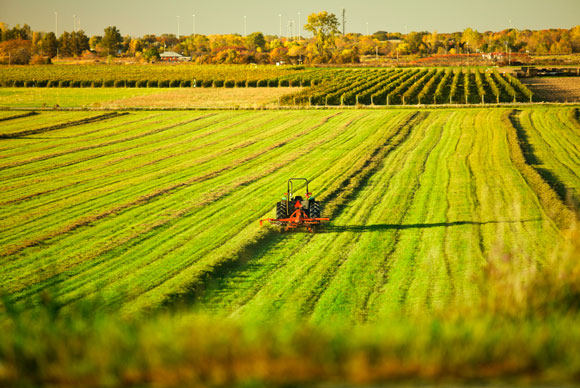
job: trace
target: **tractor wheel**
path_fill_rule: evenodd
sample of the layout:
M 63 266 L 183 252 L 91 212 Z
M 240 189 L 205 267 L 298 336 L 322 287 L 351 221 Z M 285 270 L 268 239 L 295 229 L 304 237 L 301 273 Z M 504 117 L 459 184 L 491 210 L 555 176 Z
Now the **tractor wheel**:
M 286 207 L 286 203 L 284 202 L 278 202 L 276 208 L 276 218 L 278 219 L 287 218 Z
M 310 204 L 309 214 L 310 218 L 320 218 L 321 216 L 320 202 L 314 201 Z

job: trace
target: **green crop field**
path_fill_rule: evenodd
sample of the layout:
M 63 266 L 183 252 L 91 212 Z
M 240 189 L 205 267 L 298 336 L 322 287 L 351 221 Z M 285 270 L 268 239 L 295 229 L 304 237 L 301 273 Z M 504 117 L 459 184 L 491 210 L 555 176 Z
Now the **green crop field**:
M 0 341 L 0 381 L 16 381 L 34 358 L 38 381 L 74 382 L 97 386 L 109 380 L 82 380 L 93 368 L 113 369 L 131 348 L 144 353 L 177 340 L 185 324 L 197 356 L 176 345 L 166 358 L 140 358 L 110 378 L 122 384 L 154 382 L 161 386 L 193 381 L 222 385 L 254 380 L 310 382 L 324 380 L 364 383 L 409 376 L 504 377 L 530 375 L 553 381 L 572 381 L 580 371 L 577 297 L 580 293 L 578 267 L 568 272 L 555 260 L 573 236 L 580 188 L 580 127 L 578 107 L 509 108 L 233 111 L 133 112 L 0 112 L 0 285 L 5 301 L 0 313 L 0 328 L 15 335 Z M 282 232 L 272 226 L 259 227 L 259 219 L 272 217 L 289 177 L 306 177 L 329 222 L 312 233 L 305 231 Z M 86 313 L 92 300 L 99 300 L 96 310 L 115 311 L 111 332 L 99 321 L 54 321 L 54 311 L 68 312 L 74 318 Z M 439 83 L 468 86 L 465 74 L 431 70 L 423 81 L 430 91 Z M 66 370 L 82 343 L 94 350 L 82 355 L 85 368 Z M 47 335 L 49 345 L 22 353 L 11 350 Z M 27 322 L 16 313 L 44 306 L 48 312 Z M 174 309 L 180 311 L 137 325 L 136 318 Z M 52 348 L 63 350 L 54 365 L 41 357 Z M 475 87 L 493 74 L 471 73 Z M 101 340 L 112 352 L 104 356 L 93 349 Z M 61 336 L 70 338 L 71 351 L 58 348 Z M 203 369 L 202 375 L 187 374 L 188 365 Z M 223 329 L 222 337 L 209 335 L 216 324 Z M 546 325 L 542 313 L 559 312 Z M 353 334 L 352 342 L 335 342 L 347 335 Z M 575 257 L 575 251 L 564 249 L 564 257 Z M 447 361 L 462 370 L 453 374 Z M 295 380 L 283 378 L 298 370 Z M 302 322 L 312 329 L 296 328 Z M 398 337 L 389 337 L 389 326 Z
M 419 311 L 452 303 L 457 300 L 474 301 L 479 293 L 470 280 L 493 251 L 498 249 L 524 257 L 535 256 L 539 265 L 560 238 L 558 224 L 511 158 L 505 110 L 470 109 L 453 111 L 251 112 L 149 112 L 110 116 L 86 112 L 50 112 L 3 122 L 0 171 L 2 182 L 0 287 L 22 301 L 58 282 L 58 300 L 69 303 L 98 291 L 113 303 L 122 294 L 127 312 L 153 308 L 211 278 L 214 270 L 235 260 L 239 252 L 253 253 L 250 267 L 228 272 L 207 296 L 209 306 L 229 312 L 270 315 L 274 310 L 295 316 L 307 315 L 316 321 L 338 315 L 360 323 L 398 310 Z M 284 234 L 258 226 L 258 219 L 271 216 L 274 203 L 284 190 L 285 179 L 295 176 L 307 177 L 333 223 L 316 234 Z M 573 139 L 568 143 L 547 143 L 542 152 L 550 153 L 548 147 L 564 147 L 572 163 L 578 163 L 577 124 L 568 109 L 531 110 L 521 111 L 520 116 L 560 117 L 568 126 L 557 129 L 558 139 Z M 547 160 L 547 165 L 577 193 L 579 168 Z

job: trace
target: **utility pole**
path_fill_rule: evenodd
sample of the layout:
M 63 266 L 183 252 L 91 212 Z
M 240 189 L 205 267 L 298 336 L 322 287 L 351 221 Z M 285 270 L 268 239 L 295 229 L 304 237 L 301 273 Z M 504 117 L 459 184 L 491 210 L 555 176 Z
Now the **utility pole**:
M 177 39 L 179 43 L 180 31 L 180 16 L 176 16 L 177 20 Z
M 248 36 L 247 35 L 247 16 L 244 16 L 244 37 Z
M 345 32 L 346 18 L 346 10 L 344 7 L 342 10 L 342 35 L 345 36 Z
M 76 15 L 73 15 L 73 27 L 72 31 L 75 32 L 76 24 Z
M 193 22 L 192 33 L 195 38 L 195 14 L 192 15 Z
M 58 39 L 58 14 L 55 10 L 54 15 L 55 13 L 55 35 L 57 40 L 56 44 L 57 48 L 57 52 L 56 56 L 58 60 L 59 53 L 59 49 L 58 44 L 59 46 Z
M 279 37 L 281 40 L 282 34 L 282 16 L 281 14 L 277 15 L 279 16 Z
M 299 22 L 298 31 L 298 40 L 301 41 L 301 14 L 302 13 L 298 12 L 298 20 L 299 18 L 298 24 Z
M 507 57 L 508 53 L 508 41 L 506 41 L 508 40 L 504 41 L 505 47 L 505 54 Z
M 370 23 L 366 22 L 366 36 L 370 35 L 369 34 L 369 28 L 368 24 Z

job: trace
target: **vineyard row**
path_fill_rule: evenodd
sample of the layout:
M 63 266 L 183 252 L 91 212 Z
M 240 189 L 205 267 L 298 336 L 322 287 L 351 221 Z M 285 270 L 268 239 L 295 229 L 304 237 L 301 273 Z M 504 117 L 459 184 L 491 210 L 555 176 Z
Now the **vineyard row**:
M 534 102 L 533 93 L 516 78 L 509 74 L 501 74 L 495 70 L 463 69 L 459 71 L 436 69 L 416 69 L 412 70 L 388 70 L 379 76 L 362 73 L 348 76 L 336 76 L 332 81 L 315 85 L 284 97 L 281 103 L 288 105 L 334 106 L 339 105 L 402 105 L 425 104 L 462 104 L 528 102 Z

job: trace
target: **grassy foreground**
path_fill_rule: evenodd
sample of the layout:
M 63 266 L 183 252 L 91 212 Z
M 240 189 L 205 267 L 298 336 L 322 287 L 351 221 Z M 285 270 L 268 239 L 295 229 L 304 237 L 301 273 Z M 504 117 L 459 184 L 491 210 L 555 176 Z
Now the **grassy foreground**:
M 580 265 L 577 258 L 580 254 L 579 233 L 570 233 L 566 243 L 551 256 L 543 270 L 524 273 L 506 257 L 490 260 L 478 281 L 487 293 L 481 304 L 414 318 L 402 316 L 378 323 L 355 326 L 326 323 L 314 325 L 299 321 L 279 321 L 275 324 L 261 325 L 252 320 L 222 319 L 202 313 L 194 314 L 182 310 L 153 314 L 144 319 L 121 319 L 117 314 L 104 311 L 98 299 L 83 302 L 64 314 L 47 292 L 41 296 L 41 308 L 22 312 L 5 297 L 3 318 L 0 322 L 0 382 L 96 387 L 137 385 L 172 386 L 291 386 L 315 383 L 366 384 L 387 381 L 436 381 L 443 383 L 494 381 L 524 384 L 528 382 L 558 384 L 576 382 L 580 373 Z

